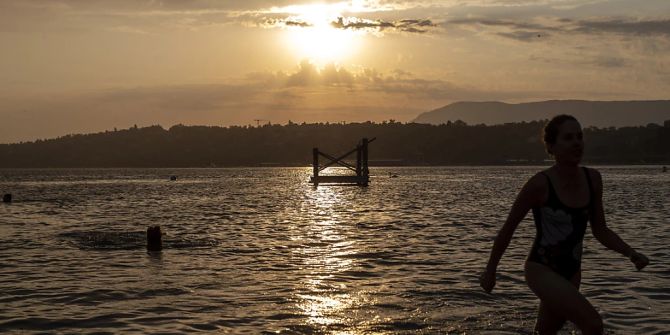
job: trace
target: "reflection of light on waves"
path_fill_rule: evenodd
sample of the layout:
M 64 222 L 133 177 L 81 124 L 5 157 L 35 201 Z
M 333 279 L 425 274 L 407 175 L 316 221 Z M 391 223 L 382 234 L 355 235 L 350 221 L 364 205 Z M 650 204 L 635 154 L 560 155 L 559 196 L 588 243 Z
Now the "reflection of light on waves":
M 332 278 L 337 273 L 351 269 L 353 260 L 337 256 L 354 253 L 354 250 L 341 251 L 341 249 L 354 247 L 354 241 L 346 241 L 346 236 L 339 234 L 339 226 L 343 221 L 340 215 L 335 209 L 346 204 L 342 204 L 342 189 L 331 187 L 318 187 L 307 197 L 312 197 L 308 202 L 323 220 L 319 218 L 314 218 L 309 232 L 311 236 L 318 236 L 320 241 L 329 243 L 323 246 L 313 246 L 297 251 L 304 254 L 307 267 L 311 272 L 301 285 L 310 294 L 297 294 L 301 301 L 298 306 L 308 317 L 308 323 L 318 325 L 328 325 L 338 323 L 345 323 L 344 310 L 358 303 L 357 299 L 346 293 L 333 293 L 347 287 L 344 283 L 334 287 L 332 283 L 324 283 L 325 279 Z M 303 236 L 300 239 L 312 239 L 315 237 Z

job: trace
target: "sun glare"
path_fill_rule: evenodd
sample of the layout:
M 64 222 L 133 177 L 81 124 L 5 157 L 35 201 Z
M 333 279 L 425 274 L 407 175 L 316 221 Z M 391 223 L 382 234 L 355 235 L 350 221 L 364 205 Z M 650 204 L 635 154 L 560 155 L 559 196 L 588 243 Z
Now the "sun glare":
M 309 59 L 317 65 L 323 65 L 327 63 L 340 63 L 354 55 L 358 48 L 359 38 L 356 32 L 333 27 L 332 22 L 337 22 L 343 10 L 340 5 L 306 5 L 302 6 L 292 6 L 287 9 L 296 14 L 288 19 L 294 22 L 304 23 L 303 25 L 287 26 L 287 39 L 286 44 L 299 59 Z

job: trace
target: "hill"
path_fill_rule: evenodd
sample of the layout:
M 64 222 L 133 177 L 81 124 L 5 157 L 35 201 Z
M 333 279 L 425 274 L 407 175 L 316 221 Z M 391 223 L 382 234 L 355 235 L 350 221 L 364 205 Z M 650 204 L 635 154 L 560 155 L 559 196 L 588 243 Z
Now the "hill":
M 362 137 L 377 138 L 370 148 L 370 165 L 474 165 L 497 164 L 545 164 L 548 157 L 540 140 L 543 121 L 513 123 L 491 126 L 480 125 L 470 126 L 460 121 L 439 125 L 411 123 L 405 124 L 391 121 L 382 123 L 319 124 L 295 124 L 248 127 L 174 126 L 167 130 L 159 126 L 129 129 L 82 135 L 70 135 L 54 139 L 12 144 L 0 144 L 0 168 L 83 167 L 200 167 L 225 166 L 307 166 L 311 163 L 313 146 L 335 155 L 349 151 Z M 584 161 L 588 164 L 670 164 L 670 119 L 661 126 L 653 124 L 641 127 L 603 128 L 586 128 L 584 132 L 586 147 Z
M 650 123 L 663 124 L 664 120 L 670 119 L 670 100 L 646 101 L 594 101 L 572 100 L 553 100 L 548 101 L 513 104 L 498 102 L 458 102 L 419 115 L 413 122 L 433 124 L 442 124 L 451 121 L 461 120 L 469 124 L 484 124 L 488 125 L 501 124 L 512 122 L 524 122 L 547 119 L 559 114 L 570 114 L 576 117 L 584 126 L 609 127 L 642 126 Z

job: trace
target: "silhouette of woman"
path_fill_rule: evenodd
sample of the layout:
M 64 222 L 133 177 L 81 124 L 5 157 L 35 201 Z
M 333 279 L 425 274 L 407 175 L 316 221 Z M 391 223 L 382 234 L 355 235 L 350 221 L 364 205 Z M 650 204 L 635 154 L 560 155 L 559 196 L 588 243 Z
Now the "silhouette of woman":
M 504 224 L 495 239 L 488 263 L 480 279 L 481 288 L 490 293 L 495 285 L 496 268 L 520 221 L 532 210 L 536 228 L 536 237 L 525 264 L 525 276 L 527 284 L 540 300 L 539 311 L 534 330 L 540 334 L 556 334 L 563 326 L 566 320 L 573 322 L 584 334 L 603 334 L 603 323 L 599 314 L 580 292 L 582 240 L 589 220 L 592 233 L 604 246 L 625 256 L 640 270 L 650 263 L 646 256 L 634 250 L 606 225 L 602 200 L 603 189 L 601 175 L 597 170 L 580 166 L 584 145 L 581 126 L 572 115 L 557 115 L 545 125 L 543 137 L 547 152 L 554 157 L 555 165 L 538 173 L 529 179 L 519 193 Z

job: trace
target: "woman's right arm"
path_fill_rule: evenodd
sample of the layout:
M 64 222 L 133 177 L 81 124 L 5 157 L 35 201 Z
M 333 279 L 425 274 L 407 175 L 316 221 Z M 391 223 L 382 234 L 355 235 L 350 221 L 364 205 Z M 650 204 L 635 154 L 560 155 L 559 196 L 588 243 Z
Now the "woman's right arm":
M 481 286 L 486 292 L 490 292 L 495 285 L 495 275 L 497 267 L 502 256 L 509 244 L 518 225 L 523 219 L 531 208 L 542 204 L 546 195 L 546 181 L 545 177 L 538 173 L 526 183 L 519 193 L 510 211 L 506 220 L 495 239 L 488 263 L 484 272 L 481 278 Z

